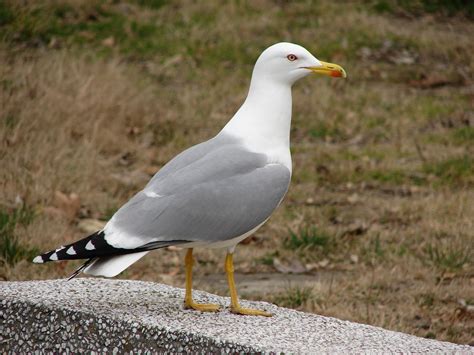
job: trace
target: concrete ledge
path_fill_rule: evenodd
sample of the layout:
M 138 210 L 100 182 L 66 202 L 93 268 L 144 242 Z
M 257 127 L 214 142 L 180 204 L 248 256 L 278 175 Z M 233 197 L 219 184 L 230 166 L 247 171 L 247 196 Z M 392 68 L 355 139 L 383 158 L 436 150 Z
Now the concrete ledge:
M 127 351 L 187 353 L 204 352 L 208 353 L 265 352 L 281 353 L 360 352 L 474 353 L 474 347 L 464 346 L 417 337 L 384 329 L 286 309 L 262 302 L 241 302 L 245 305 L 268 310 L 275 315 L 271 318 L 238 316 L 232 314 L 226 309 L 216 314 L 183 310 L 182 303 L 184 290 L 156 283 L 101 279 L 76 279 L 71 281 L 60 280 L 0 283 L 0 352 L 28 352 L 38 350 L 45 352 L 103 352 L 120 353 Z M 195 290 L 195 299 L 201 302 L 219 303 L 224 307 L 228 306 L 230 299 Z

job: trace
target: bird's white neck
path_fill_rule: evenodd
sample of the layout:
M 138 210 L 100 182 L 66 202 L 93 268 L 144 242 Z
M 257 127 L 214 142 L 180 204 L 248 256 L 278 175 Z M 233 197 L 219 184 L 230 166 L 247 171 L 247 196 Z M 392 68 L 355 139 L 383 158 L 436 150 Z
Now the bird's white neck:
M 292 105 L 291 86 L 287 84 L 275 82 L 270 79 L 257 77 L 253 75 L 248 95 L 245 101 L 238 111 L 223 129 L 222 132 L 237 137 L 243 141 L 250 150 L 265 153 L 271 156 L 275 162 L 284 163 L 291 171 L 291 157 L 289 153 Z

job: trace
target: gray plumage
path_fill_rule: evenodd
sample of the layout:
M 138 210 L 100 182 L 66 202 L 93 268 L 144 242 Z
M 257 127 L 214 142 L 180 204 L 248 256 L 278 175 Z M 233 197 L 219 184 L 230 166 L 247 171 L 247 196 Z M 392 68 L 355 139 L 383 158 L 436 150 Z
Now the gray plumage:
M 251 152 L 245 149 L 238 140 L 223 133 L 214 138 L 190 148 L 177 156 L 166 165 L 153 177 L 144 190 L 138 193 L 115 214 L 112 222 L 114 228 L 133 236 L 144 245 L 150 243 L 176 240 L 207 243 L 220 242 L 238 237 L 248 232 L 265 221 L 279 204 L 288 189 L 291 173 L 285 166 L 278 164 L 269 164 L 265 155 Z

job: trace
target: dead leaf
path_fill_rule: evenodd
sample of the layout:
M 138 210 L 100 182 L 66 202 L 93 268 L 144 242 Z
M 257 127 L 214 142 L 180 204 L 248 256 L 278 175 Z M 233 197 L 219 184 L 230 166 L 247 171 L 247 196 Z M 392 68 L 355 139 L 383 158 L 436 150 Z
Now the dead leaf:
M 366 139 L 366 137 L 365 136 L 361 134 L 357 134 L 346 143 L 349 145 L 358 145 L 363 144 Z
M 286 274 L 291 273 L 295 274 L 308 272 L 305 266 L 297 259 L 293 260 L 290 265 L 284 265 L 278 258 L 274 258 L 273 261 L 273 265 L 275 269 L 279 272 Z
M 161 65 L 164 68 L 168 68 L 166 67 L 174 66 L 182 62 L 183 61 L 183 57 L 181 54 L 177 54 L 177 55 L 171 57 L 167 60 Z
M 366 61 L 368 60 L 383 61 L 391 63 L 398 65 L 412 65 L 416 63 L 420 55 L 412 49 L 406 48 L 401 48 L 395 44 L 392 40 L 385 40 L 379 48 L 375 48 L 363 47 L 358 51 L 358 55 Z
M 107 222 L 95 219 L 87 218 L 79 221 L 78 226 L 78 227 L 81 231 L 85 233 L 90 234 L 94 233 L 104 228 L 106 223 Z
M 144 173 L 145 173 L 150 176 L 153 176 L 159 171 L 160 167 L 156 165 L 149 165 L 151 166 L 147 166 L 142 169 Z
M 135 126 L 131 126 L 126 128 L 127 134 L 131 136 L 136 136 L 140 134 L 141 132 L 141 131 L 140 127 Z
M 319 268 L 319 264 L 317 263 L 308 263 L 304 265 L 306 266 L 305 267 L 308 272 L 311 271 L 315 270 Z
M 61 46 L 60 42 L 56 37 L 52 37 L 48 44 L 48 47 L 54 49 L 59 49 Z
M 125 173 L 120 173 L 110 174 L 113 178 L 121 183 L 126 186 L 132 187 L 141 186 L 145 184 L 149 181 L 150 177 L 151 176 L 147 174 L 142 171 L 137 170 L 130 173 L 124 174 Z
M 355 204 L 359 202 L 360 202 L 360 198 L 358 194 L 356 193 L 354 193 L 350 195 L 347 199 L 347 201 L 351 204 Z
M 160 280 L 162 283 L 169 284 L 173 284 L 174 281 L 175 283 L 176 276 L 174 275 L 165 274 L 161 274 L 160 276 Z
M 147 131 L 140 135 L 140 140 L 143 147 L 148 148 L 152 146 L 154 144 L 155 140 L 155 136 L 153 132 L 151 131 Z M 155 150 L 152 150 L 151 153 L 152 154 L 151 157 L 154 157 L 155 153 L 156 154 Z
M 19 195 L 16 195 L 14 204 L 16 208 L 20 208 L 24 206 L 24 202 L 23 198 Z
M 454 317 L 458 319 L 470 319 L 474 320 L 474 305 L 471 305 L 467 303 L 465 299 L 459 299 L 458 301 L 459 307 L 455 309 Z
M 82 205 L 79 211 L 78 215 L 80 219 L 91 218 L 96 218 L 101 215 L 97 212 L 96 212 L 93 214 L 91 210 L 87 207 L 83 205 Z
M 59 209 L 55 207 L 49 206 L 47 206 L 42 209 L 42 210 L 45 214 L 54 218 L 58 218 L 64 216 L 63 212 Z
M 179 274 L 181 271 L 181 269 L 179 268 L 174 268 L 170 270 L 167 274 L 167 275 L 171 276 L 175 276 Z
M 91 31 L 88 31 L 84 30 L 79 32 L 79 36 L 85 39 L 92 40 L 95 38 L 95 33 Z
M 252 235 L 248 237 L 241 241 L 240 244 L 245 245 L 247 245 L 253 243 L 259 239 L 254 235 Z
M 368 224 L 362 221 L 358 220 L 357 220 L 352 223 L 348 225 L 345 229 L 342 234 L 343 236 L 348 235 L 359 235 L 363 234 L 368 230 L 369 226 Z
M 53 211 L 53 214 L 58 212 L 63 215 L 70 220 L 74 220 L 78 213 L 81 207 L 80 199 L 78 195 L 75 193 L 66 194 L 60 191 L 55 191 L 54 195 L 53 204 L 53 208 L 45 208 L 45 210 Z M 57 211 L 53 210 L 56 209 Z
M 411 65 L 415 63 L 418 57 L 419 56 L 415 53 L 406 49 L 402 49 L 404 50 L 398 51 L 396 52 L 390 55 L 389 55 L 387 59 L 391 62 L 398 65 Z
M 238 267 L 239 271 L 244 274 L 248 274 L 252 272 L 252 264 L 249 262 L 241 262 Z
M 458 302 L 462 308 L 466 310 L 468 312 L 472 312 L 474 315 L 474 305 L 471 305 L 466 302 L 467 301 L 463 299 L 459 299 Z
M 429 89 L 436 88 L 444 86 L 454 86 L 462 84 L 461 80 L 449 78 L 445 76 L 437 74 L 432 74 L 428 76 L 424 76 L 421 80 L 411 80 L 409 83 L 410 86 L 421 89 Z
M 326 176 L 330 174 L 330 171 L 328 167 L 324 165 L 320 164 L 319 163 L 316 167 L 316 172 L 321 175 L 326 175 Z
M 442 281 L 449 281 L 453 280 L 457 275 L 455 274 L 457 273 L 447 272 L 442 275 Z
M 310 197 L 306 199 L 305 204 L 308 205 L 313 205 L 315 203 L 314 198 Z
M 102 45 L 103 45 L 110 48 L 114 46 L 115 44 L 115 40 L 113 36 L 111 36 L 107 38 L 102 41 Z
M 134 163 L 135 159 L 135 154 L 131 152 L 125 152 L 120 156 L 118 160 L 118 164 L 122 166 L 128 166 Z
M 337 225 L 337 224 L 341 224 L 345 221 L 344 220 L 341 215 L 337 215 L 335 216 L 331 216 L 329 220 L 330 220 L 330 222 Z
M 319 266 L 323 268 L 327 267 L 329 265 L 329 261 L 328 259 L 324 259 L 318 263 Z
M 346 186 L 345 186 L 347 190 L 351 190 L 355 188 L 355 185 L 351 182 L 346 183 Z

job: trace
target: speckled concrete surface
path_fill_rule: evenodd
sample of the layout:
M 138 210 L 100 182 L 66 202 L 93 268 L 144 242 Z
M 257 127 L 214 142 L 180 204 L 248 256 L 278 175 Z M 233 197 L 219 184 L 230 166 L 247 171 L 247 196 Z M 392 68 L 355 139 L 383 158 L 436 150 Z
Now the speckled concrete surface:
M 291 353 L 380 352 L 453 353 L 474 354 L 474 348 L 420 338 L 379 328 L 281 308 L 262 302 L 242 302 L 246 306 L 258 307 L 274 313 L 273 318 L 240 316 L 232 314 L 226 309 L 216 314 L 184 310 L 182 306 L 183 290 L 156 283 L 102 279 L 76 279 L 72 281 L 60 280 L 0 283 L 0 352 L 27 352 L 40 350 L 40 352 L 100 352 L 121 353 L 132 350 L 138 353 L 162 352 L 175 353 L 221 353 L 280 352 Z M 195 291 L 195 300 L 202 302 L 220 303 L 223 307 L 228 307 L 229 299 L 202 292 Z

